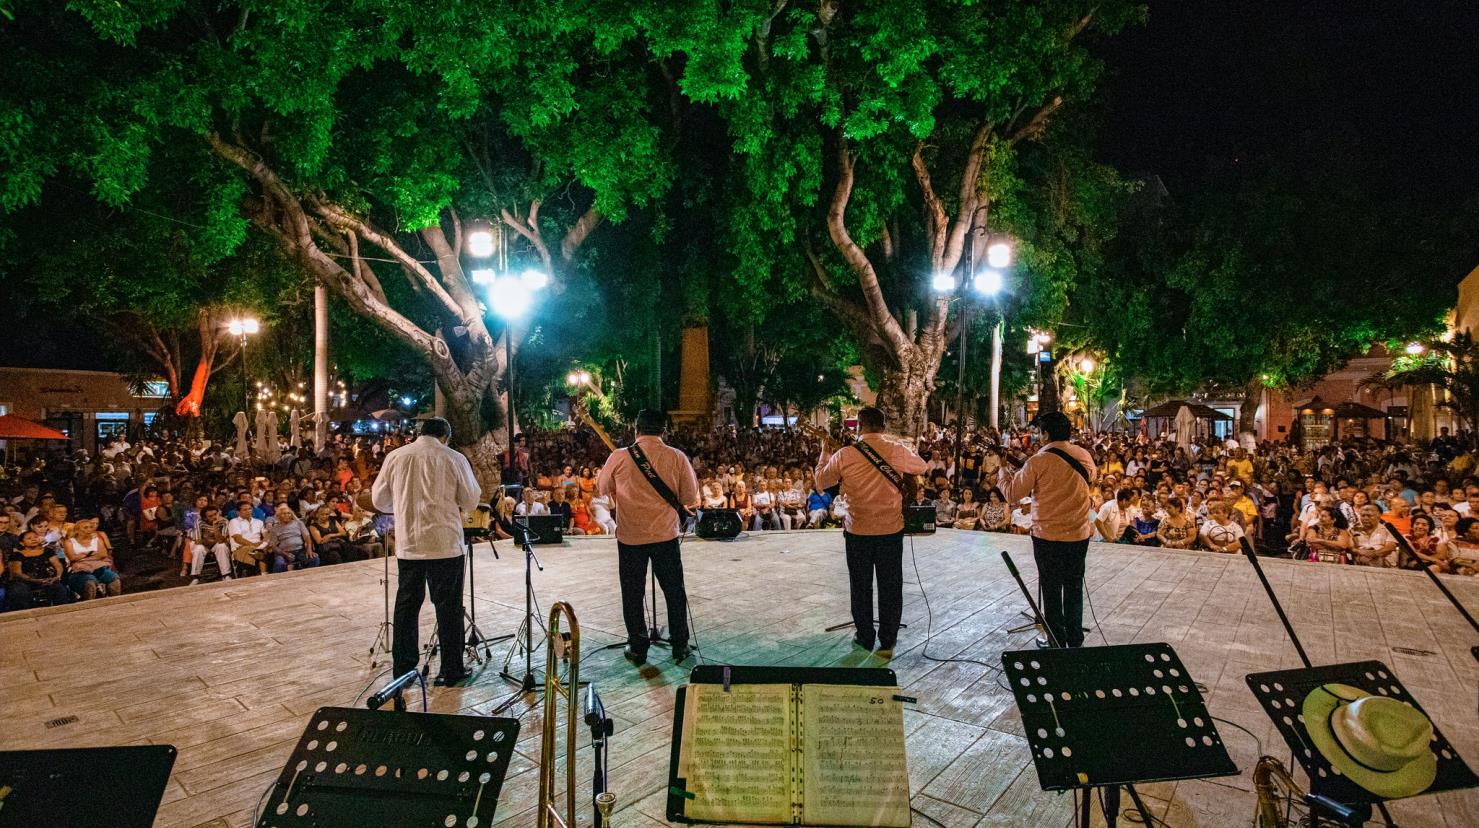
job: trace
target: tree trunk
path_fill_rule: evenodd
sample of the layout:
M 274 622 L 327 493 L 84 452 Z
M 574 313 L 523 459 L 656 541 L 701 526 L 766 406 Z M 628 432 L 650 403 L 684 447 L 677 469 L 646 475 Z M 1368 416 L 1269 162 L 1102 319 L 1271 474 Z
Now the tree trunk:
M 926 408 L 931 390 L 929 381 L 921 371 L 908 372 L 896 369 L 883 372 L 877 396 L 876 405 L 884 414 L 888 430 L 903 437 L 915 437 L 922 431 L 927 419 Z
M 1056 360 L 1045 362 L 1039 362 L 1039 397 L 1038 416 L 1045 414 L 1059 411 L 1061 407 L 1056 367 Z
M 1250 433 L 1257 435 L 1256 416 L 1261 403 L 1262 394 L 1264 386 L 1260 378 L 1256 376 L 1250 380 L 1245 388 L 1243 398 L 1240 404 L 1237 426 L 1237 434 Z

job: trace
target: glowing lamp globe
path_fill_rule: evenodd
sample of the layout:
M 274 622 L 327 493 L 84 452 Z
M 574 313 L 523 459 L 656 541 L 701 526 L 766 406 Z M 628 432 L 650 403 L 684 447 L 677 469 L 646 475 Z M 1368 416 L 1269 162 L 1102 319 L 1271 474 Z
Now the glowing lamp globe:
M 470 255 L 479 258 L 492 257 L 494 250 L 494 239 L 492 233 L 486 230 L 477 230 L 468 235 L 467 248 Z
M 936 273 L 932 279 L 932 287 L 936 292 L 945 293 L 954 291 L 956 287 L 956 280 L 952 273 Z
M 999 269 L 1010 266 L 1012 259 L 1012 251 L 1010 246 L 1005 243 L 999 242 L 990 245 L 987 249 L 987 262 L 990 267 Z
M 507 275 L 495 280 L 488 292 L 489 305 L 497 315 L 506 320 L 520 319 L 528 311 L 532 302 L 532 294 L 522 280 Z
M 983 295 L 996 295 L 1004 286 L 1004 276 L 999 270 L 991 269 L 986 269 L 977 273 L 974 279 L 974 287 L 977 292 Z

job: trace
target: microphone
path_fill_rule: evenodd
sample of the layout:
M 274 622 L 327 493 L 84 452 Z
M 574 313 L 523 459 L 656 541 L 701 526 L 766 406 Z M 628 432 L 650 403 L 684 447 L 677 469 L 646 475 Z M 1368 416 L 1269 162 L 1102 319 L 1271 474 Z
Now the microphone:
M 369 697 L 367 701 L 368 708 L 374 710 L 378 709 L 401 693 L 406 686 L 415 682 L 421 677 L 418 670 L 413 669 L 396 678 L 380 690 Z

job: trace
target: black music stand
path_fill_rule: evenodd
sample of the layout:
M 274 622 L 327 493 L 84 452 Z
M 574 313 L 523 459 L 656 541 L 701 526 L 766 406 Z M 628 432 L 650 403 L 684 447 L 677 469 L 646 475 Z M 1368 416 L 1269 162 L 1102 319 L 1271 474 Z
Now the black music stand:
M 1287 744 L 1310 780 L 1310 795 L 1327 800 L 1338 807 L 1326 811 L 1338 810 L 1339 806 L 1351 807 L 1364 819 L 1369 817 L 1370 806 L 1385 802 L 1383 798 L 1368 791 L 1332 769 L 1330 763 L 1313 747 L 1301 711 L 1305 697 L 1318 686 L 1334 683 L 1356 687 L 1373 695 L 1394 698 L 1422 711 L 1421 707 L 1386 665 L 1379 661 L 1365 661 L 1250 674 L 1245 677 L 1248 686 Z M 1479 781 L 1434 723 L 1432 749 L 1437 758 L 1437 773 L 1434 783 L 1423 794 L 1477 786 Z
M 1312 745 L 1301 711 L 1305 697 L 1315 688 L 1330 683 L 1351 685 L 1374 695 L 1391 697 L 1422 710 L 1389 668 L 1379 660 L 1314 667 L 1264 573 L 1251 544 L 1244 538 L 1241 544 L 1304 666 L 1300 669 L 1248 674 L 1245 679 L 1254 695 L 1273 722 L 1310 780 L 1309 803 L 1313 825 L 1325 817 L 1338 824 L 1359 825 L 1366 823 L 1374 805 L 1388 826 L 1395 825 L 1384 807 L 1385 799 L 1364 789 L 1337 772 Z M 1434 724 L 1433 750 L 1438 761 L 1435 781 L 1423 794 L 1479 785 L 1477 778 Z M 1387 523 L 1400 544 L 1406 541 Z
M 106 825 L 112 828 L 150 828 L 153 824 L 177 754 L 173 745 L 65 749 L 0 751 L 0 824 L 3 828 L 63 825 Z
M 1168 643 L 1151 643 L 1099 647 L 1039 649 L 1003 652 L 1002 662 L 1021 716 L 1041 787 L 1045 790 L 1084 789 L 1082 821 L 1087 825 L 1093 788 L 1103 788 L 1105 819 L 1111 828 L 1117 824 L 1120 786 L 1125 788 L 1147 826 L 1154 822 L 1132 783 L 1229 776 L 1237 773 L 1193 679 Z
M 285 824 L 284 819 L 318 828 L 357 828 L 368 825 L 427 825 L 490 826 L 519 732 L 519 720 L 511 719 L 327 707 L 316 711 L 268 796 L 266 807 L 255 824 L 260 828 Z

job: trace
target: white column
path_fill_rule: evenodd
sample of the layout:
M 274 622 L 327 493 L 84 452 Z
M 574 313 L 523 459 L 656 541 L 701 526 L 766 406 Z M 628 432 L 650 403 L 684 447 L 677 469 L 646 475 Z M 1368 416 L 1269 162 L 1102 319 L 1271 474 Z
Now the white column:
M 314 289 L 314 373 L 313 382 L 314 444 L 316 449 L 321 449 L 327 444 L 329 407 L 328 402 L 329 327 L 328 312 L 328 295 L 326 286 L 319 282 Z
M 1000 378 L 1002 365 L 1003 333 L 1004 320 L 998 319 L 992 330 L 992 344 L 990 374 L 990 400 L 988 420 L 991 429 L 999 429 L 999 394 Z

